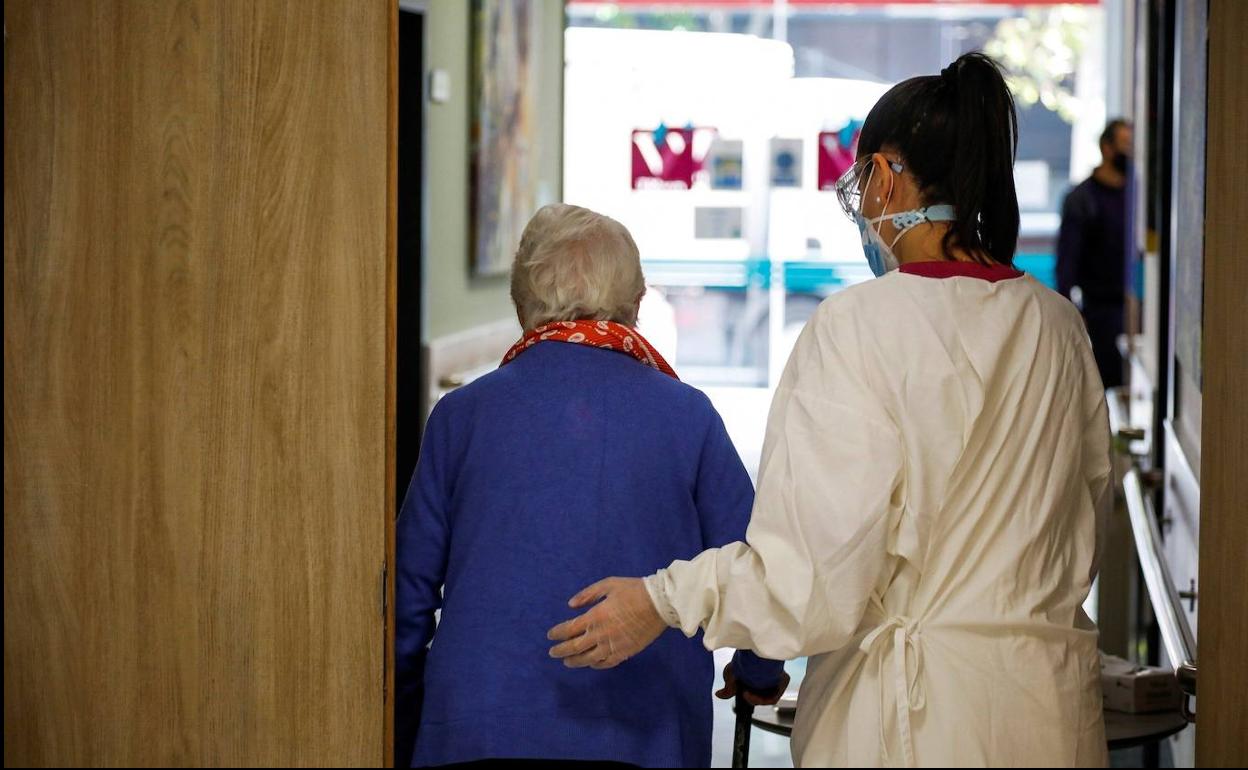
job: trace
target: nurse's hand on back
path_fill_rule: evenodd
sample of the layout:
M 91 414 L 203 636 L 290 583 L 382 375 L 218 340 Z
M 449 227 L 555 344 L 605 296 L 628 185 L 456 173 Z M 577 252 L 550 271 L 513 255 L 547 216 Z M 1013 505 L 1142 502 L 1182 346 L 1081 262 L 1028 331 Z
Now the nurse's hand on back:
M 581 616 L 555 627 L 548 633 L 548 640 L 567 639 L 550 650 L 552 657 L 561 658 L 569 668 L 612 668 L 642 651 L 666 629 L 667 625 L 659 615 L 645 588 L 643 579 L 609 578 L 592 585 L 577 594 L 568 604 L 573 610 L 597 603 L 594 607 Z M 599 602 L 609 596 L 612 602 Z
M 643 651 L 669 627 L 659 615 L 642 579 L 608 578 L 592 585 L 577 594 L 568 604 L 573 610 L 596 604 L 588 612 L 551 630 L 547 639 L 568 639 L 550 650 L 552 657 L 561 658 L 565 666 L 572 668 L 610 669 Z M 780 682 L 766 693 L 759 693 L 744 687 L 735 674 L 733 664 L 728 664 L 723 671 L 725 686 L 715 694 L 721 699 L 732 699 L 739 690 L 748 703 L 756 706 L 773 705 L 783 696 L 790 680 L 787 673 L 782 674 Z M 600 602 L 610 596 L 612 602 Z

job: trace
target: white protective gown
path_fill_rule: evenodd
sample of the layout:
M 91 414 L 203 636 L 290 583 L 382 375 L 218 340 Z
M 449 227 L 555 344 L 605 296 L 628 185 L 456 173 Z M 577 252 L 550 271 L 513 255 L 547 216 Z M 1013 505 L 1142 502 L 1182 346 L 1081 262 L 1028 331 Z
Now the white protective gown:
M 1096 629 L 1081 609 L 1096 569 L 1098 526 L 1112 497 L 1108 423 L 1103 391 L 1081 317 L 1067 300 L 1026 275 L 995 282 L 965 275 L 939 278 L 896 271 L 843 291 L 824 301 L 796 343 L 771 406 L 748 542 L 711 550 L 647 578 L 647 586 L 664 620 L 690 634 L 703 626 L 707 647 L 742 647 L 779 660 L 810 655 L 791 745 L 796 766 L 1103 766 L 1107 763 Z

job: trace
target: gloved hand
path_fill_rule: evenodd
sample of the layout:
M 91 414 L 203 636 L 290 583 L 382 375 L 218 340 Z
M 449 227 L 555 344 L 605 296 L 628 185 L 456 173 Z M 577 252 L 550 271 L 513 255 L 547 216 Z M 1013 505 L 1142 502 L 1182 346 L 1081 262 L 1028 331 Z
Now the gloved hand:
M 613 577 L 602 580 L 581 591 L 568 603 L 574 610 L 598 602 L 587 612 L 548 631 L 548 640 L 561 642 L 550 649 L 551 657 L 563 660 L 565 666 L 572 668 L 590 667 L 596 669 L 609 669 L 638 654 L 653 642 L 667 627 L 656 610 L 642 579 Z
M 723 672 L 724 682 L 724 687 L 716 692 L 715 696 L 720 699 L 733 699 L 740 689 L 746 701 L 752 705 L 757 706 L 775 705 L 783 696 L 790 682 L 790 676 L 786 673 L 782 673 L 780 682 L 771 690 L 763 694 L 759 694 L 752 690 L 742 687 L 742 683 L 737 680 L 731 660 L 725 667 Z

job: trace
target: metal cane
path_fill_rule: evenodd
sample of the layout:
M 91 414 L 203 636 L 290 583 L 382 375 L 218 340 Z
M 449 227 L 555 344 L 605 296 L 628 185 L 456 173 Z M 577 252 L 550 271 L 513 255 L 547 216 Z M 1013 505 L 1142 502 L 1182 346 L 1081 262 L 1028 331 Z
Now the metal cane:
M 735 697 L 734 708 L 736 719 L 732 758 L 732 768 L 748 768 L 752 724 L 751 721 L 755 706 L 746 701 L 742 692 L 738 692 Z

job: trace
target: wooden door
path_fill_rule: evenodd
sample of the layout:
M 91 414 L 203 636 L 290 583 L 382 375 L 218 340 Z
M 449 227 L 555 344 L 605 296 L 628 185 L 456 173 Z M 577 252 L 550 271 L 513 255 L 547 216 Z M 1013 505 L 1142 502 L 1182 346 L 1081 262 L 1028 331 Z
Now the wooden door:
M 4 5 L 4 757 L 6 765 L 377 765 L 384 759 L 382 571 L 387 545 L 388 253 L 391 199 L 389 75 L 393 10 L 384 2 L 245 0 L 166 2 L 11 0 Z
M 1244 707 L 1248 685 L 1248 547 L 1248 408 L 1243 397 L 1248 377 L 1248 266 L 1243 245 L 1248 214 L 1248 155 L 1248 103 L 1245 98 L 1244 75 L 1248 68 L 1248 50 L 1241 39 L 1248 24 L 1248 4 L 1238 0 L 1212 0 L 1209 6 L 1207 173 L 1206 179 L 1203 342 L 1204 376 L 1201 452 L 1200 542 L 1198 680 L 1196 747 L 1197 766 L 1241 767 L 1248 762 L 1248 710 Z

